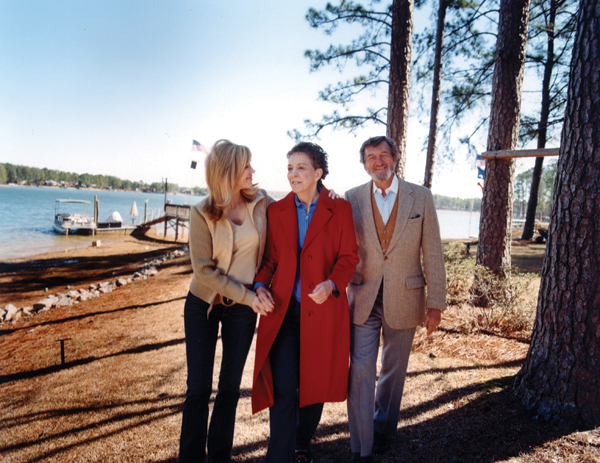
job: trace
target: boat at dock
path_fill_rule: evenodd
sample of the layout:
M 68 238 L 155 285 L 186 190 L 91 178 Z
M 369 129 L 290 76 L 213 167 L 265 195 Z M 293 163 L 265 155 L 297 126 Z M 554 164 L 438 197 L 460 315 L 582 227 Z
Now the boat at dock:
M 123 220 L 119 212 L 115 211 L 109 215 L 104 222 L 98 222 L 96 228 L 87 234 L 102 235 L 129 235 L 135 233 L 141 227 L 136 225 L 128 226 L 124 225 Z
M 56 199 L 55 206 L 55 211 L 53 228 L 57 233 L 66 235 L 76 233 L 92 234 L 96 226 L 93 217 L 88 216 L 89 201 L 68 199 Z M 80 212 L 73 212 L 74 208 Z
M 53 229 L 58 233 L 64 235 L 76 234 L 81 235 L 129 235 L 133 234 L 142 235 L 147 233 L 153 225 L 164 222 L 170 218 L 162 216 L 156 219 L 137 224 L 126 225 L 121 215 L 117 210 L 113 212 L 102 222 L 97 220 L 97 203 L 92 217 L 89 216 L 87 211 L 89 207 L 90 201 L 83 200 L 63 199 L 56 199 L 55 208 L 55 215 Z M 75 205 L 79 205 L 78 211 L 74 213 Z M 185 208 L 190 206 L 175 206 Z

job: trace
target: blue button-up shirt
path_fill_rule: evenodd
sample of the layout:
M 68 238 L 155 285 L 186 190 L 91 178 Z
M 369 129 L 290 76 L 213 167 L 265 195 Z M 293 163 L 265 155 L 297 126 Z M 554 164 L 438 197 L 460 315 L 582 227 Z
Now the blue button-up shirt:
M 312 203 L 310 205 L 307 212 L 305 205 L 298 199 L 297 195 L 295 195 L 295 202 L 297 210 L 298 234 L 297 268 L 293 292 L 293 295 L 296 300 L 300 302 L 301 298 L 300 266 L 300 261 L 301 253 L 308 228 L 318 202 L 319 197 Z
M 298 236 L 297 266 L 293 292 L 293 296 L 299 303 L 301 299 L 300 262 L 301 253 L 307 231 L 318 202 L 318 197 L 314 202 L 310 204 L 308 211 L 307 212 L 306 207 L 298 198 L 295 194 L 295 202 L 297 210 Z M 266 287 L 262 282 L 256 282 L 254 286 L 255 291 L 259 287 Z M 335 290 L 337 290 L 336 284 L 332 282 Z

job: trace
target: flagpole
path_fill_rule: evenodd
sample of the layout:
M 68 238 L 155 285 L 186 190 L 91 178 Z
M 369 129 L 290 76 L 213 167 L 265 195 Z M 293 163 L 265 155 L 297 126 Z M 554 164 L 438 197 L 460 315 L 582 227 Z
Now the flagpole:
M 469 223 L 468 234 L 468 238 L 472 237 L 471 236 L 471 227 L 472 217 L 474 198 L 474 193 L 471 194 L 470 209 Z M 472 186 L 472 190 L 473 192 L 473 188 Z
M 484 179 L 485 162 L 478 153 L 476 156 L 476 162 L 477 180 Z M 470 212 L 469 223 L 469 229 L 468 233 L 470 239 L 471 233 L 471 227 L 472 217 L 474 198 L 474 193 L 472 193 L 471 196 Z M 482 183 L 478 181 L 477 185 L 483 189 Z M 474 188 L 472 185 L 472 192 Z
M 194 195 L 194 191 L 193 178 L 195 169 L 192 168 L 191 177 L 191 183 L 190 187 L 191 195 L 192 197 Z M 186 196 L 186 200 L 185 204 L 187 204 L 187 198 Z
M 205 154 L 205 155 L 209 155 L 209 150 L 201 143 L 194 139 L 192 142 L 192 146 L 191 150 L 194 151 L 199 151 Z M 196 165 L 197 165 L 196 161 L 192 160 L 191 167 L 194 171 L 196 169 Z M 192 173 L 192 189 L 193 187 L 193 171 Z

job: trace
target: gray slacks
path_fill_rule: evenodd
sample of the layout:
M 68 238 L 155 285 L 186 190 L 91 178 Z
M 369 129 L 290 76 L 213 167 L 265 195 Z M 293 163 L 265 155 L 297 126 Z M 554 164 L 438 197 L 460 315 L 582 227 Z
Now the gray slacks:
M 372 453 L 374 430 L 390 437 L 395 434 L 399 418 L 400 405 L 406 376 L 407 365 L 416 328 L 401 330 L 394 330 L 385 322 L 381 297 L 378 297 L 369 317 L 363 325 L 351 325 L 351 354 L 348 398 L 347 403 L 351 445 L 351 451 L 365 457 Z M 377 361 L 380 338 L 382 342 L 382 366 L 376 388 Z

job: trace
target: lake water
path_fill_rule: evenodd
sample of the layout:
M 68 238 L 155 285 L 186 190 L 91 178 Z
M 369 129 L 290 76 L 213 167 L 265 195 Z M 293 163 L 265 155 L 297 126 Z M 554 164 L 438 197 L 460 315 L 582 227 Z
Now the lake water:
M 480 215 L 479 211 L 475 212 L 457 211 L 439 210 L 437 211 L 441 237 L 444 239 L 464 239 L 478 236 Z
M 71 235 L 67 236 L 56 234 L 53 230 L 55 199 L 70 199 L 85 200 L 90 202 L 88 213 L 93 217 L 93 208 L 94 196 L 97 195 L 99 203 L 99 220 L 104 222 L 110 213 L 119 211 L 125 225 L 132 225 L 132 219 L 137 223 L 143 219 L 146 199 L 148 203 L 148 219 L 161 215 L 164 210 L 164 193 L 121 192 L 102 190 L 88 190 L 8 186 L 10 187 L 0 187 L 0 260 L 26 257 L 46 252 L 55 252 L 69 248 L 90 246 L 99 237 Z M 168 194 L 167 199 L 174 204 L 196 204 L 202 197 L 195 196 Z M 102 235 L 100 238 L 104 243 L 113 240 L 122 240 L 123 236 Z M 135 217 L 128 215 L 135 200 L 139 215 Z M 64 211 L 81 212 L 81 208 L 74 210 L 70 208 L 78 205 L 73 205 Z
M 148 200 L 148 220 L 161 214 L 164 209 L 164 193 L 153 193 L 102 191 L 67 189 L 24 187 L 10 186 L 0 188 L 0 260 L 23 258 L 46 252 L 55 252 L 69 248 L 90 246 L 97 237 L 72 235 L 66 236 L 55 234 L 52 227 L 56 199 L 74 199 L 90 201 L 88 213 L 92 216 L 94 195 L 98 195 L 99 205 L 99 220 L 103 221 L 114 211 L 119 211 L 125 225 L 132 225 L 132 218 L 137 223 L 143 218 L 145 201 Z M 438 213 L 442 238 L 455 239 L 466 238 L 478 235 L 479 219 L 479 212 L 440 211 Z M 202 197 L 170 194 L 166 197 L 174 204 L 196 204 Z M 129 216 L 134 200 L 139 213 L 138 217 Z M 113 237 L 102 235 L 102 241 L 121 240 L 124 237 Z M 164 230 L 162 223 L 160 230 Z

